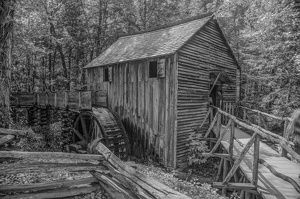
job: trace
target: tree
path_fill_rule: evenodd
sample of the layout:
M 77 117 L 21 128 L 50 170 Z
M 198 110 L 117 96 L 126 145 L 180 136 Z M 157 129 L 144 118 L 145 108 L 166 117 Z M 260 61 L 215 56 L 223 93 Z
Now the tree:
M 2 120 L 9 117 L 8 110 L 9 112 L 10 103 L 9 98 L 10 94 L 11 64 L 12 51 L 13 33 L 13 27 L 14 7 L 15 1 L 13 0 L 3 0 L 0 4 L 0 64 L 0 92 L 1 90 L 0 97 L 0 106 L 4 106 L 5 108 L 3 109 L 4 113 L 2 116 Z M 6 126 L 8 125 L 7 121 L 2 121 L 4 122 Z

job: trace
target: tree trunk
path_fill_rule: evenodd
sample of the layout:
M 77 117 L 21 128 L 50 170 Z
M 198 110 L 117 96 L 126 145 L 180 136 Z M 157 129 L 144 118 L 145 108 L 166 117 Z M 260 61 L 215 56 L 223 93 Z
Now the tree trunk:
M 0 55 L 0 92 L 1 90 L 0 97 L 0 107 L 3 106 L 4 108 L 4 112 L 7 113 L 7 119 L 9 116 L 8 112 L 10 103 L 9 98 L 10 93 L 11 67 L 12 48 L 13 30 L 13 24 L 14 8 L 15 0 L 2 0 L 0 4 L 0 50 L 1 48 Z M 8 121 L 0 121 L 0 123 L 4 123 L 5 125 L 4 126 L 8 127 Z

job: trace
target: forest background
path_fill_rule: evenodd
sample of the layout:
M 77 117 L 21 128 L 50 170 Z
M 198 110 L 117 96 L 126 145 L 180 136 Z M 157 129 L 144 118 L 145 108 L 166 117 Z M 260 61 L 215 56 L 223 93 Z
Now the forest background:
M 111 45 L 121 35 L 145 30 L 179 20 L 188 18 L 209 12 L 214 12 L 228 41 L 234 52 L 241 68 L 243 86 L 247 81 L 248 87 L 247 99 L 244 97 L 245 87 L 242 87 L 242 103 L 249 107 L 259 109 L 278 115 L 290 115 L 292 111 L 300 106 L 300 53 L 300 0 L 294 0 L 17 0 L 15 3 L 13 41 L 13 47 L 11 63 L 11 90 L 26 92 L 52 90 L 67 90 L 81 87 L 85 81 L 85 73 L 83 67 Z

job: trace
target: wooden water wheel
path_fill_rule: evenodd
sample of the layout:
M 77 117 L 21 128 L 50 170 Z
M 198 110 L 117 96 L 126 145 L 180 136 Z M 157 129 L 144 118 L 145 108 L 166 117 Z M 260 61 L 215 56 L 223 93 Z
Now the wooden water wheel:
M 116 155 L 120 158 L 125 159 L 128 157 L 129 150 L 127 134 L 121 122 L 118 117 L 106 108 L 93 108 L 91 112 L 90 110 L 81 111 L 75 120 L 74 125 L 73 143 L 80 143 L 80 145 L 87 145 L 97 139 L 98 139 L 110 149 Z

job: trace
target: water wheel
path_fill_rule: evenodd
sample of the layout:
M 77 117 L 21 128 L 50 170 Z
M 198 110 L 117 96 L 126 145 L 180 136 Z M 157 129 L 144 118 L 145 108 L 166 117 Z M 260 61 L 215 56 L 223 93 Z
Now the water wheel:
M 92 142 L 96 139 L 100 139 L 100 141 L 108 147 L 114 154 L 123 159 L 127 159 L 129 150 L 128 141 L 126 132 L 121 122 L 115 114 L 110 111 L 106 108 L 93 108 L 92 111 L 88 110 L 79 112 L 80 113 L 75 120 L 74 125 L 73 143 L 80 143 L 83 148 L 87 148 L 87 145 Z

